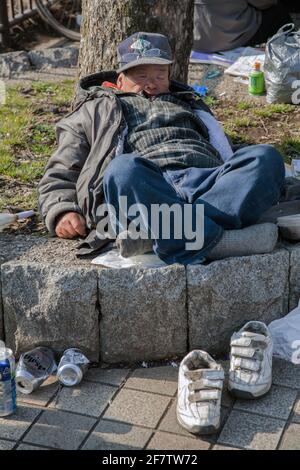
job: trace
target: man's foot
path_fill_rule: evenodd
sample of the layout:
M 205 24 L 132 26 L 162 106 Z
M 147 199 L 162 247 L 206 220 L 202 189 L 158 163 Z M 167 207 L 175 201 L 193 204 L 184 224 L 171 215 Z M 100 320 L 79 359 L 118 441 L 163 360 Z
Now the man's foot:
M 278 229 L 277 225 L 270 223 L 264 223 L 250 226 L 246 228 L 238 230 L 226 230 L 223 235 L 220 241 L 211 251 L 207 256 L 207 260 L 215 260 L 229 257 L 246 256 L 257 254 L 269 253 L 273 251 L 276 245 L 278 238 Z
M 221 365 L 217 364 L 208 353 L 199 350 L 195 350 L 185 357 L 180 365 L 178 387 L 177 415 L 177 419 L 180 425 L 192 433 L 199 434 L 209 434 L 217 432 L 220 426 L 221 397 L 222 393 L 224 378 L 224 372 Z
M 254 399 L 263 396 L 270 390 L 272 383 L 272 365 L 273 343 L 269 329 L 263 322 L 253 321 L 248 323 L 238 332 L 233 335 L 231 339 L 231 355 L 230 372 L 228 389 L 233 396 L 246 399 Z
M 132 239 L 129 231 L 124 231 L 117 237 L 116 244 L 120 252 L 121 256 L 125 258 L 129 258 L 135 256 L 142 255 L 153 251 L 153 239 L 144 239 L 140 238 L 136 240 Z

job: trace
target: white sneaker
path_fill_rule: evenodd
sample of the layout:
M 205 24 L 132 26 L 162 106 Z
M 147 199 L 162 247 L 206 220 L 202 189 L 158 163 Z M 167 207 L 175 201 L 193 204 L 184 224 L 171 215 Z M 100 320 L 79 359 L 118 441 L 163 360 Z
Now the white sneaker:
M 216 432 L 220 426 L 221 397 L 222 393 L 224 377 L 224 372 L 221 365 L 219 365 L 205 352 L 199 350 L 195 350 L 186 356 L 181 363 L 179 371 L 177 414 L 178 422 L 191 433 L 200 434 L 208 434 Z
M 271 334 L 268 328 L 263 322 L 253 321 L 248 323 L 238 332 L 233 335 L 231 339 L 231 345 L 229 382 L 228 389 L 234 396 L 247 399 L 254 399 L 263 396 L 270 390 L 272 383 L 272 367 L 273 345 Z

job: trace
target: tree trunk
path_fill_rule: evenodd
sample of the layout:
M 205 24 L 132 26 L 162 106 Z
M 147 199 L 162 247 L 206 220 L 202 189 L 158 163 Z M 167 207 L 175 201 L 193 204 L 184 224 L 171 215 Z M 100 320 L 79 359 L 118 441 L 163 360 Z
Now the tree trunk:
M 169 38 L 174 55 L 175 61 L 173 68 L 173 77 L 183 82 L 187 82 L 189 57 L 193 42 L 193 22 L 194 0 L 83 0 L 83 13 L 82 36 L 80 51 L 78 73 L 80 77 L 102 70 L 112 70 L 117 68 L 117 46 L 123 39 L 138 31 L 162 33 Z

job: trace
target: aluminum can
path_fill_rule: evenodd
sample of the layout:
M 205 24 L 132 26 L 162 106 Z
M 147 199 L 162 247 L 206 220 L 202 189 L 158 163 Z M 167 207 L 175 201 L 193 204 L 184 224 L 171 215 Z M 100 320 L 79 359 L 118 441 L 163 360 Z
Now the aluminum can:
M 79 384 L 82 380 L 85 373 L 88 369 L 89 361 L 80 349 L 72 348 L 65 351 L 62 357 L 58 366 L 57 377 L 60 383 L 63 385 L 71 387 Z
M 0 417 L 4 417 L 13 414 L 16 410 L 16 394 L 15 371 L 15 359 L 12 351 L 4 346 L 0 348 Z
M 16 372 L 16 378 L 17 390 L 22 393 L 27 395 L 38 389 L 50 376 L 56 372 L 57 366 L 53 351 L 49 348 L 43 347 L 39 347 L 31 351 L 22 354 L 19 361 Z

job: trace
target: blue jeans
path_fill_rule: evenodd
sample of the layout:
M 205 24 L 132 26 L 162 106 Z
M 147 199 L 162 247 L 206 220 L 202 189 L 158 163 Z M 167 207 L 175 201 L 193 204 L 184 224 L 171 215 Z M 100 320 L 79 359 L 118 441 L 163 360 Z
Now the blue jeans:
M 239 149 L 223 165 L 213 168 L 201 168 L 191 167 L 187 169 L 173 168 L 163 171 L 151 161 L 134 154 L 124 154 L 117 157 L 107 167 L 104 177 L 104 193 L 106 203 L 112 204 L 118 213 L 120 196 L 127 196 L 128 207 L 134 204 L 143 204 L 151 214 L 151 204 L 167 204 L 168 206 L 190 204 L 194 222 L 196 218 L 196 206 L 200 204 L 204 205 L 204 244 L 202 249 L 194 251 L 186 251 L 186 243 L 191 243 L 184 236 L 180 239 L 176 239 L 172 228 L 170 239 L 166 240 L 160 237 L 154 241 L 154 252 L 166 263 L 196 264 L 205 261 L 205 257 L 220 240 L 225 230 L 239 229 L 255 224 L 265 211 L 278 202 L 284 185 L 285 173 L 283 158 L 275 148 L 269 145 L 254 145 Z M 120 231 L 127 228 L 120 226 Z M 135 218 L 128 217 L 129 222 Z

